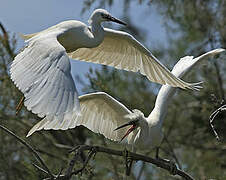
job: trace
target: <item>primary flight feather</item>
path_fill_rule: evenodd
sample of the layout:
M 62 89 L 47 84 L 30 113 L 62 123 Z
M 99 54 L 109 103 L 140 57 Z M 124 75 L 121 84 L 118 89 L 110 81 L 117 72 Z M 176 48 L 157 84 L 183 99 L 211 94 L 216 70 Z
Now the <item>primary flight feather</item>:
M 108 29 L 101 26 L 101 22 L 110 21 L 125 25 L 125 23 L 113 17 L 106 10 L 98 9 L 91 14 L 89 21 L 90 26 L 75 20 L 65 21 L 40 32 L 23 36 L 26 41 L 27 45 L 15 58 L 11 66 L 10 71 L 11 78 L 17 87 L 23 92 L 25 99 L 24 103 L 27 108 L 40 117 L 49 116 L 62 115 L 69 112 L 79 114 L 80 110 L 78 96 L 75 85 L 70 72 L 71 68 L 69 57 L 75 59 L 108 65 L 116 68 L 130 71 L 139 72 L 147 77 L 151 81 L 162 84 L 166 84 L 184 89 L 199 89 L 198 83 L 191 84 L 183 81 L 175 76 L 153 56 L 151 52 L 146 48 L 131 35 L 125 32 Z

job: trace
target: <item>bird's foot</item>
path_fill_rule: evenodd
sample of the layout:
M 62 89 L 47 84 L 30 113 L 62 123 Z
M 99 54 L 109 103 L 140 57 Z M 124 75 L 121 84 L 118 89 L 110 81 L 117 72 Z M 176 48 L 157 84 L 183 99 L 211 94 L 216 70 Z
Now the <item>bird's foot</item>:
M 177 174 L 177 167 L 175 162 L 171 160 L 169 162 L 170 168 L 170 172 L 169 170 L 170 174 L 175 175 Z
M 170 166 L 169 171 L 171 175 L 176 175 L 177 174 L 177 170 L 178 170 L 175 162 L 172 160 L 164 159 L 159 157 L 157 158 L 156 159 L 163 162 L 164 163 L 169 165 Z
M 20 100 L 20 101 L 17 106 L 16 109 L 16 115 L 19 113 L 22 108 L 23 104 L 25 98 L 23 96 Z

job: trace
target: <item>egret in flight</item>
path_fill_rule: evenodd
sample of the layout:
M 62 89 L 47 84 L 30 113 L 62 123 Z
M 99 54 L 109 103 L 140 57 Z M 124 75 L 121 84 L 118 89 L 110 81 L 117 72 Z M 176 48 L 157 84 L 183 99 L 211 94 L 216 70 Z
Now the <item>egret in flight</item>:
M 125 32 L 104 28 L 102 27 L 101 22 L 110 21 L 125 25 L 125 23 L 113 17 L 110 13 L 103 9 L 96 9 L 91 15 L 89 19 L 89 26 L 79 21 L 73 20 L 65 21 L 40 32 L 23 36 L 26 41 L 27 45 L 15 58 L 10 68 L 10 72 L 11 78 L 14 83 L 24 95 L 25 99 L 24 104 L 28 109 L 40 117 L 64 115 L 68 113 L 72 114 L 75 113 L 80 114 L 80 109 L 77 91 L 71 73 L 71 67 L 69 58 L 96 63 L 112 66 L 119 69 L 123 69 L 129 71 L 139 72 L 147 77 L 151 81 L 162 84 L 166 84 L 184 89 L 197 89 L 198 83 L 187 83 L 174 76 L 170 71 L 155 58 L 150 51 L 146 48 L 131 35 Z
M 137 148 L 153 148 L 159 146 L 163 138 L 162 127 L 167 111 L 169 103 L 176 90 L 177 89 L 165 84 L 161 88 L 157 96 L 154 108 L 148 117 L 146 118 L 142 112 L 138 110 L 131 111 L 124 105 L 106 93 L 102 92 L 93 93 L 80 96 L 79 98 L 81 106 L 81 110 L 82 116 L 77 116 L 76 113 L 65 113 L 64 115 L 56 116 L 47 116 L 41 121 L 36 124 L 29 132 L 27 136 L 29 136 L 36 131 L 44 129 L 46 130 L 51 129 L 60 129 L 65 130 L 70 128 L 74 128 L 77 126 L 82 125 L 94 132 L 102 134 L 108 139 L 121 142 L 123 140 L 132 146 L 134 150 Z M 215 49 L 196 58 L 192 56 L 187 56 L 181 59 L 173 68 L 172 73 L 177 77 L 183 77 L 195 66 L 208 57 L 213 56 L 226 50 L 222 49 Z M 130 126 L 129 129 L 125 127 Z

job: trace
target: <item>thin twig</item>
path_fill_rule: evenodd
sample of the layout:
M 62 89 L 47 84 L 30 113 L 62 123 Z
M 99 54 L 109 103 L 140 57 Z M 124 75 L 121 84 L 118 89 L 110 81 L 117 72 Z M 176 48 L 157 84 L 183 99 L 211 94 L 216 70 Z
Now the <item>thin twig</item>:
M 76 175 L 84 170 L 89 161 L 96 152 L 94 149 L 91 149 L 83 165 L 83 167 L 78 170 L 75 171 L 70 174 L 72 175 Z
M 164 138 L 166 142 L 167 143 L 170 150 L 172 154 L 172 155 L 179 167 L 181 170 L 182 167 L 174 151 L 172 146 L 168 140 L 168 139 L 165 135 Z
M 20 142 L 27 147 L 29 151 L 33 153 L 33 154 L 36 158 L 41 164 L 46 171 L 47 171 L 49 176 L 50 176 L 53 180 L 54 176 L 50 171 L 42 159 L 34 149 L 33 147 L 26 142 L 11 131 L 9 130 L 5 127 L 1 125 L 0 126 L 1 129 L 14 137 Z
M 33 163 L 31 164 L 40 171 L 45 172 L 43 173 L 48 174 L 48 172 L 44 170 L 44 169 Z
M 215 136 L 216 136 L 217 140 L 220 141 L 220 139 L 217 132 L 216 131 L 214 127 L 213 123 L 217 115 L 223 111 L 226 111 L 226 105 L 223 105 L 217 109 L 210 115 L 209 119 L 210 125 L 213 131 Z
M 44 154 L 52 158 L 53 158 L 57 159 L 63 161 L 67 160 L 63 158 L 48 152 L 41 149 L 36 149 L 35 147 L 35 151 L 40 153 L 43 154 Z
M 71 177 L 71 174 L 74 167 L 75 163 L 78 159 L 80 155 L 80 152 L 76 152 L 73 158 L 73 160 L 72 158 L 67 169 L 65 176 L 69 177 L 67 178 Z
M 11 46 L 10 46 L 8 34 L 6 30 L 0 21 L 0 28 L 3 34 L 3 43 L 5 47 L 5 48 L 8 52 L 11 57 L 14 57 L 15 55 L 12 50 Z

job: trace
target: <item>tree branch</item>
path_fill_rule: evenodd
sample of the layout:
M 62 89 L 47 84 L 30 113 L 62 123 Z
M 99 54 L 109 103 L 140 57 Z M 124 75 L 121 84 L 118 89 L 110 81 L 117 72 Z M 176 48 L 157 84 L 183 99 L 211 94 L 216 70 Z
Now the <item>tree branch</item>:
M 107 148 L 103 147 L 95 146 L 84 145 L 80 145 L 71 150 L 71 152 L 75 150 L 77 155 L 79 152 L 88 151 L 86 150 L 90 151 L 89 155 L 91 154 L 92 157 L 92 151 L 94 155 L 96 152 L 100 152 L 118 156 L 124 156 L 124 151 L 120 151 Z M 164 162 L 164 161 L 159 159 L 155 159 L 135 153 L 129 152 L 128 156 L 132 159 L 131 160 L 137 161 L 140 160 L 144 162 L 147 162 L 156 165 L 156 166 L 166 170 L 171 171 L 172 170 L 172 166 L 168 162 Z M 194 180 L 191 176 L 181 170 L 180 170 L 176 168 L 175 171 L 175 175 L 178 175 L 182 177 L 187 180 Z M 91 157 L 88 156 L 88 161 L 87 161 L 83 164 L 86 165 Z M 80 170 L 74 172 L 80 172 L 81 172 Z M 82 167 L 84 170 L 84 166 Z M 74 174 L 76 173 L 72 173 Z
M 14 137 L 20 142 L 27 147 L 29 151 L 33 153 L 33 154 L 39 162 L 40 162 L 44 169 L 34 164 L 33 164 L 36 168 L 44 173 L 49 175 L 50 176 L 46 179 L 60 179 L 67 180 L 71 179 L 72 175 L 77 175 L 77 174 L 82 172 L 86 167 L 90 159 L 98 152 L 100 152 L 112 155 L 120 156 L 124 156 L 126 152 L 122 151 L 114 150 L 109 148 L 97 146 L 81 145 L 78 146 L 70 151 L 71 152 L 75 151 L 76 152 L 73 158 L 70 162 L 67 170 L 65 174 L 65 175 L 60 174 L 57 176 L 53 175 L 48 168 L 42 159 L 38 154 L 35 149 L 22 139 L 2 125 L 0 125 L 1 129 Z M 141 161 L 150 163 L 156 165 L 156 166 L 169 171 L 170 173 L 172 170 L 172 165 L 166 160 L 158 159 L 154 159 L 147 156 L 142 155 L 130 152 L 129 151 L 128 156 L 132 161 L 137 161 L 141 160 Z M 78 159 L 83 151 L 89 151 L 88 155 L 85 160 L 83 164 L 82 168 L 79 169 L 74 171 L 73 170 L 75 164 Z M 181 170 L 178 169 L 175 164 L 175 171 L 174 169 L 175 174 L 173 175 L 178 175 L 182 177 L 187 180 L 193 180 L 193 178 L 189 175 Z
M 5 127 L 1 125 L 0 126 L 1 129 L 14 137 L 21 143 L 27 147 L 29 151 L 33 153 L 33 154 L 36 158 L 41 164 L 43 167 L 45 171 L 47 171 L 49 176 L 53 179 L 54 179 L 54 176 L 50 171 L 42 159 L 34 149 L 33 147 L 32 147 L 26 142 L 11 131 L 9 130 Z

